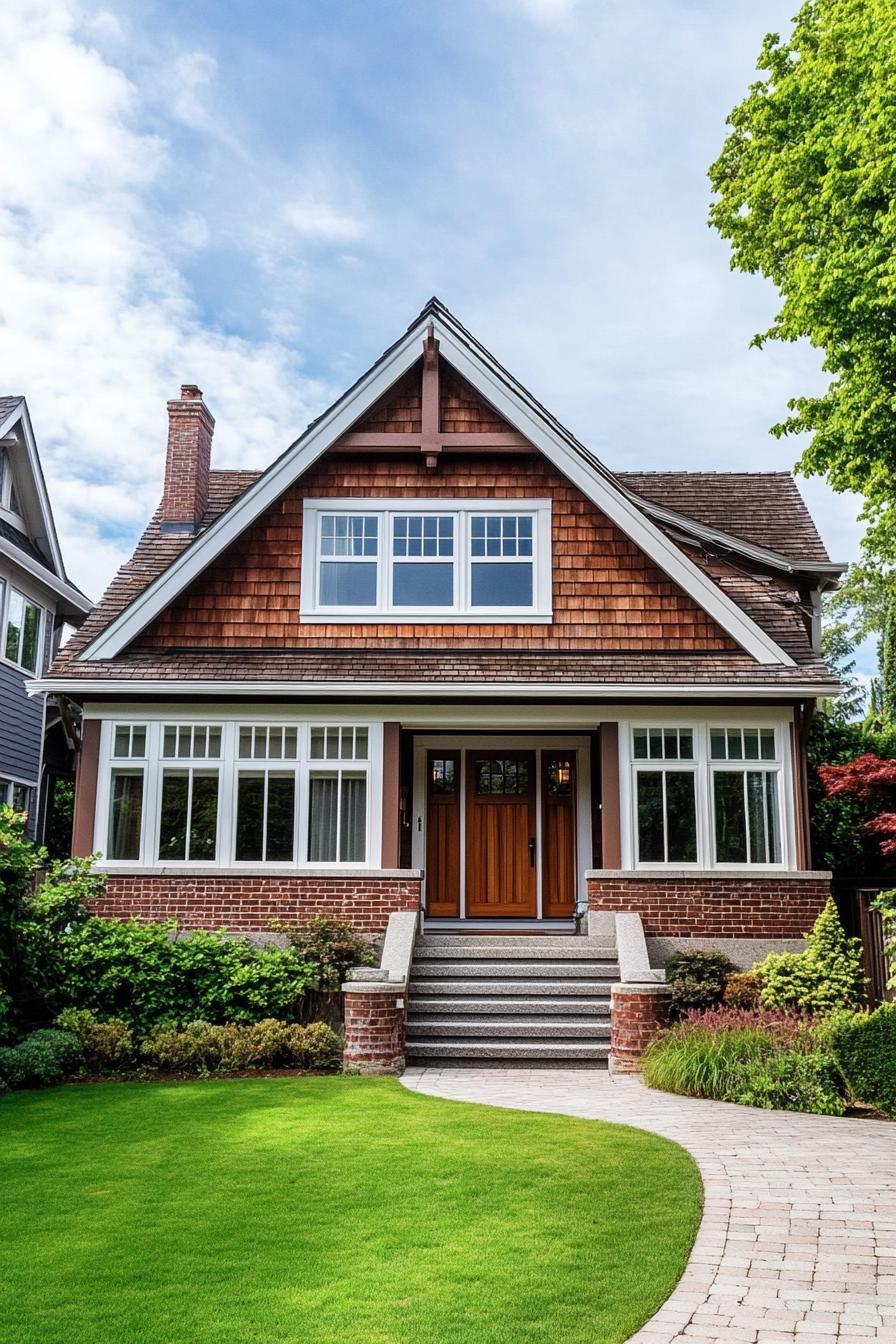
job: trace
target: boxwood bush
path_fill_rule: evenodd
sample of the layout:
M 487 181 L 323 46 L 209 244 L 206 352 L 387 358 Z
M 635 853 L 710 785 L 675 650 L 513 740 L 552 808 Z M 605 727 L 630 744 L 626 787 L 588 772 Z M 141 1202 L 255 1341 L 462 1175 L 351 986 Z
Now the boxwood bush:
M 49 1086 L 59 1082 L 65 1077 L 78 1071 L 83 1066 L 83 1053 L 77 1037 L 71 1033 L 52 1029 L 42 1029 L 30 1033 L 17 1046 L 0 1048 L 0 1084 L 7 1088 L 24 1088 Z
M 680 1017 L 690 1011 L 708 1009 L 722 1002 L 728 978 L 735 969 L 733 963 L 722 953 L 714 950 L 695 949 L 681 951 L 673 955 L 666 968 L 666 978 L 672 989 L 672 1012 L 674 1017 Z
M 830 1035 L 831 1045 L 837 1062 L 852 1097 L 889 1115 L 896 1116 L 896 1003 L 885 1003 L 871 1013 L 843 1014 L 832 1020 Z

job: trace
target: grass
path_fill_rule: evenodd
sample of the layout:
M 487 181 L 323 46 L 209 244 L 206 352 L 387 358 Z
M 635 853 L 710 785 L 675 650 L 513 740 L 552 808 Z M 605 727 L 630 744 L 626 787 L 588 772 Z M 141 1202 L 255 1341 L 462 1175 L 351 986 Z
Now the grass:
M 637 1329 L 671 1292 L 685 1264 L 700 1218 L 702 1191 L 694 1163 L 681 1148 L 654 1135 L 616 1125 L 447 1102 L 413 1094 L 389 1079 L 291 1077 L 186 1083 L 81 1085 L 0 1097 L 0 1341 L 8 1344 L 398 1344 L 616 1344 Z

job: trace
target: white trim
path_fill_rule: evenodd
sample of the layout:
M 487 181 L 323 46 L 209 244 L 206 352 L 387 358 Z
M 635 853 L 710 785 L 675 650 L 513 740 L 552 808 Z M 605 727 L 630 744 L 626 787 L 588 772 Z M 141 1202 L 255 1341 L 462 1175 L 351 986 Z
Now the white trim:
M 718 710 L 704 717 L 691 713 L 662 715 L 662 711 L 633 709 L 619 723 L 619 778 L 621 855 L 624 872 L 667 874 L 673 873 L 712 872 L 720 876 L 745 872 L 755 875 L 772 875 L 793 869 L 796 861 L 794 796 L 790 734 L 788 729 L 792 716 L 786 712 L 762 717 L 755 711 L 748 721 L 741 712 Z M 715 859 L 715 819 L 713 778 L 720 768 L 741 774 L 754 769 L 775 774 L 778 780 L 778 796 L 781 858 L 778 863 L 726 864 Z M 692 773 L 695 784 L 696 824 L 696 856 L 693 863 L 641 861 L 638 851 L 637 818 L 637 773 L 671 771 Z M 768 728 L 775 732 L 776 753 L 774 760 L 711 761 L 709 750 L 709 736 L 711 728 L 724 727 Z M 666 728 L 690 728 L 693 733 L 693 760 L 634 758 L 632 747 L 632 731 L 643 726 Z
M 368 753 L 365 760 L 312 759 L 310 751 L 311 729 L 333 726 L 334 717 L 293 713 L 287 718 L 274 716 L 263 708 L 220 715 L 210 706 L 143 709 L 109 706 L 102 717 L 94 825 L 94 850 L 106 855 L 113 771 L 143 771 L 143 792 L 140 852 L 133 860 L 102 860 L 103 870 L 189 873 L 207 869 L 219 874 L 255 871 L 296 873 L 326 871 L 335 874 L 380 871 L 382 838 L 382 776 L 383 722 L 353 714 L 344 722 L 368 729 Z M 239 772 L 275 770 L 294 774 L 296 782 L 294 849 L 296 857 L 291 863 L 235 860 L 236 791 Z M 367 807 L 364 861 L 354 862 L 313 863 L 307 860 L 309 778 L 319 772 L 362 776 L 366 779 Z M 216 859 L 176 860 L 158 857 L 162 781 L 165 770 L 215 771 L 218 777 Z M 263 726 L 273 721 L 298 727 L 296 759 L 238 758 L 239 726 Z M 162 757 L 164 726 L 174 723 L 221 728 L 220 754 L 216 757 Z M 116 758 L 113 754 L 115 728 L 133 723 L 147 726 L 144 756 Z
M 706 698 L 727 700 L 764 699 L 787 701 L 832 695 L 830 682 L 796 681 L 770 685 L 733 682 L 727 684 L 705 685 L 690 683 L 513 682 L 425 681 L 361 681 L 241 680 L 106 678 L 74 676 L 31 679 L 25 683 L 29 695 L 47 692 L 77 695 L 216 696 L 286 697 L 292 700 L 323 695 L 398 699 L 452 697 L 487 699 L 560 699 L 630 700 L 634 696 L 660 700 L 681 699 L 698 702 Z
M 385 393 L 420 357 L 420 343 L 431 324 L 440 345 L 440 354 L 487 399 L 494 408 L 539 450 L 648 556 L 761 665 L 793 666 L 793 660 L 657 527 L 592 456 L 573 439 L 479 347 L 473 348 L 468 338 L 443 309 L 430 305 L 402 338 L 339 401 L 319 418 L 258 480 L 105 628 L 80 656 L 86 662 L 115 657 L 179 594 Z
M 65 572 L 49 499 L 40 464 L 38 451 L 25 399 L 23 397 L 13 410 L 0 424 L 0 439 L 6 436 L 17 424 L 21 423 L 26 450 L 29 460 L 32 487 L 42 519 L 45 535 L 37 539 L 47 541 L 56 575 L 64 580 Z M 21 478 L 17 483 L 20 504 L 24 503 Z M 92 605 L 88 603 L 84 611 L 89 611 Z
M 401 624 L 549 623 L 552 619 L 552 500 L 526 498 L 492 499 L 421 497 L 338 498 L 308 498 L 303 501 L 300 622 L 304 623 Z M 531 606 L 489 608 L 471 605 L 471 570 L 473 563 L 501 563 L 488 558 L 474 559 L 470 553 L 470 522 L 473 517 L 491 514 L 511 515 L 533 519 L 533 601 Z M 453 571 L 453 603 L 444 607 L 401 607 L 391 603 L 390 584 L 394 565 L 404 563 L 393 555 L 393 519 L 398 516 L 422 514 L 450 517 L 454 520 L 454 550 L 450 561 Z M 378 521 L 378 548 L 376 557 L 345 557 L 345 563 L 375 563 L 377 568 L 377 602 L 368 607 L 334 607 L 319 603 L 320 564 L 329 557 L 320 556 L 320 518 L 325 515 L 376 517 Z M 448 558 L 420 557 L 419 563 L 449 563 Z

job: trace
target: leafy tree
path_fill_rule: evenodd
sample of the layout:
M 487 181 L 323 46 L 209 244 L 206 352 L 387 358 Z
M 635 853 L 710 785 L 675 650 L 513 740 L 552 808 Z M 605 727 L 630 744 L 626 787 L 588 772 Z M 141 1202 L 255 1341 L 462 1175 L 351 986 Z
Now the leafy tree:
M 887 599 L 879 658 L 881 677 L 881 712 L 884 723 L 896 724 L 896 594 L 889 592 Z
M 818 715 L 813 722 L 809 743 L 809 803 L 812 849 L 816 866 L 832 869 L 837 878 L 860 878 L 864 881 L 891 880 L 893 869 L 885 860 L 876 841 L 865 828 L 882 810 L 883 805 L 879 799 L 858 796 L 855 792 L 839 789 L 831 795 L 823 782 L 821 770 L 830 765 L 845 765 L 864 755 L 870 755 L 887 760 L 896 760 L 896 731 L 889 729 L 874 731 L 859 723 L 843 723 Z
M 822 637 L 822 653 L 829 668 L 838 678 L 843 688 L 839 695 L 821 700 L 818 707 L 822 713 L 840 722 L 848 722 L 858 717 L 865 705 L 866 693 L 856 673 L 855 648 L 845 620 L 823 626 Z
M 780 291 L 781 307 L 772 325 L 752 341 L 807 339 L 822 352 L 830 383 L 822 396 L 797 395 L 789 403 L 790 414 L 772 429 L 777 436 L 811 431 L 813 438 L 798 464 L 802 472 L 825 474 L 834 489 L 859 491 L 865 498 L 869 554 L 896 559 L 896 164 L 896 7 L 892 0 L 808 0 L 799 11 L 787 41 L 774 33 L 765 37 L 757 66 L 761 75 L 727 120 L 731 130 L 709 176 L 716 195 L 709 221 L 732 246 L 732 268 L 769 277 Z

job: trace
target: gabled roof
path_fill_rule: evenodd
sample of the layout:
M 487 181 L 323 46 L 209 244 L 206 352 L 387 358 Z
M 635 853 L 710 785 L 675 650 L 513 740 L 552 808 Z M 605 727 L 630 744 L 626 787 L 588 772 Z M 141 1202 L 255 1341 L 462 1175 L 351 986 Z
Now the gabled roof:
M 495 360 L 436 298 L 432 300 L 398 341 L 320 417 L 205 530 L 111 620 L 80 656 L 83 662 L 113 660 L 260 515 L 375 404 L 420 359 L 422 342 L 430 332 L 439 343 L 439 355 L 505 420 L 552 463 L 761 666 L 793 667 L 793 658 L 651 519 L 631 491 L 620 485 L 612 473 Z
M 16 491 L 28 531 L 23 532 L 7 519 L 0 519 L 0 552 L 56 594 L 61 614 L 76 622 L 92 609 L 92 603 L 67 577 L 26 400 L 20 396 L 1 396 L 0 401 L 0 439 L 15 440 L 15 460 L 11 462 L 15 475 Z

